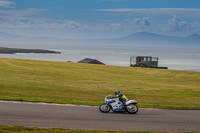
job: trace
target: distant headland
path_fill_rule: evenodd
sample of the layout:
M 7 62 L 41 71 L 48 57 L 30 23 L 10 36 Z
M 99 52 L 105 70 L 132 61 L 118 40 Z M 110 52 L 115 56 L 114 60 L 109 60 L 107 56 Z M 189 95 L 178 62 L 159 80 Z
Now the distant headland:
M 12 48 L 0 47 L 0 54 L 8 54 L 23 53 L 44 53 L 57 54 L 61 54 L 61 52 L 52 51 L 50 50 L 36 49 L 26 49 Z

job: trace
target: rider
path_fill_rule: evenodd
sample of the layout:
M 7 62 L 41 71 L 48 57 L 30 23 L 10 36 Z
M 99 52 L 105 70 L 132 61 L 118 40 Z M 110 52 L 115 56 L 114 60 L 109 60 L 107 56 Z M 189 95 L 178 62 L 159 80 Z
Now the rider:
M 124 106 L 125 104 L 125 102 L 129 99 L 123 94 L 121 94 L 119 90 L 115 90 L 115 98 L 119 98 L 119 99 L 123 104 Z

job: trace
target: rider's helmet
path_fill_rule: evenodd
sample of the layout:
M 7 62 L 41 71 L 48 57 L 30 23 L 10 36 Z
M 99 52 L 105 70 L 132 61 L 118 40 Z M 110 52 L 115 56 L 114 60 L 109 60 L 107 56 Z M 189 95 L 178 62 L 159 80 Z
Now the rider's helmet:
M 115 96 L 120 94 L 120 91 L 119 90 L 115 90 Z

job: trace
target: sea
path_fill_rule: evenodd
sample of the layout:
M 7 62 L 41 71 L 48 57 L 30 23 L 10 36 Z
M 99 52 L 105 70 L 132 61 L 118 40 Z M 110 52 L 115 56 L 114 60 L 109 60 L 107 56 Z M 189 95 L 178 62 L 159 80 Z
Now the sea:
M 7 44 L 3 43 L 5 44 L 0 44 L 0 47 L 23 48 L 32 48 L 52 50 L 62 53 L 60 54 L 38 54 L 32 53 L 26 54 L 22 53 L 18 54 L 0 54 L 0 57 L 13 58 L 26 59 L 43 60 L 50 61 L 73 62 L 77 62 L 85 58 L 89 58 L 96 59 L 102 62 L 107 65 L 119 66 L 123 66 L 130 67 L 130 57 L 143 56 L 150 56 L 159 58 L 158 66 L 163 67 L 168 67 L 168 69 L 173 70 L 200 71 L 200 48 L 189 48 L 155 47 L 125 46 L 103 45 L 91 45 L 61 44 L 53 44 L 49 45 L 45 44 L 46 45 L 40 44 Z

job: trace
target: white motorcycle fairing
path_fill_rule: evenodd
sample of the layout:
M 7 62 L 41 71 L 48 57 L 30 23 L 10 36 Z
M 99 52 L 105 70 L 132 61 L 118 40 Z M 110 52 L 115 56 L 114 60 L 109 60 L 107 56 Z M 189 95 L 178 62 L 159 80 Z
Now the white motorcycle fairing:
M 127 100 L 129 101 L 125 102 L 126 105 L 133 104 L 137 104 L 137 101 L 135 100 Z
M 126 112 L 128 111 L 129 113 L 133 113 L 133 114 L 137 112 L 138 111 L 138 107 L 136 106 L 137 102 L 136 100 L 128 100 L 127 98 L 127 102 L 126 100 L 124 107 L 121 101 L 117 98 L 109 97 L 110 96 L 112 95 L 109 95 L 109 96 L 106 96 L 105 99 L 105 103 L 102 104 L 99 109 L 101 110 L 99 111 L 106 113 L 104 112 L 109 112 L 111 108 L 113 111 L 114 112 Z
M 126 109 L 122 109 L 122 104 L 119 99 L 113 99 L 106 102 L 111 105 L 113 110 L 113 112 L 126 112 Z M 110 99 L 110 98 L 109 97 L 109 99 Z

